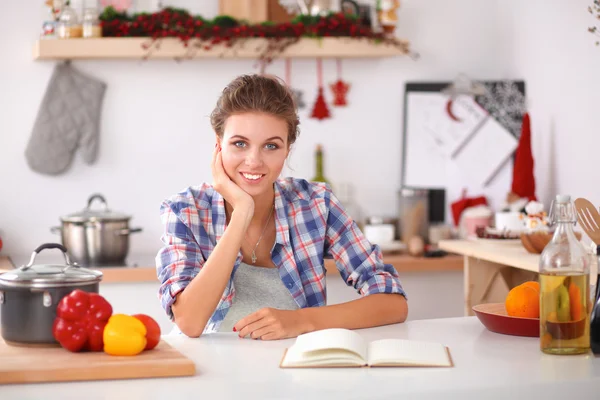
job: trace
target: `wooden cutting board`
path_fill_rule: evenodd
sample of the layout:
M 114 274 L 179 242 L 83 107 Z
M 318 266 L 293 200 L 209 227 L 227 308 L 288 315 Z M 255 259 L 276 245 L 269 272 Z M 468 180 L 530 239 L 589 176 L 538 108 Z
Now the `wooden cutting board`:
M 8 345 L 0 338 L 0 384 L 101 380 L 160 377 L 189 376 L 195 375 L 195 364 L 163 340 L 155 349 L 134 356 L 112 356 L 102 352 L 90 352 L 72 353 L 60 347 L 44 348 L 18 347 Z

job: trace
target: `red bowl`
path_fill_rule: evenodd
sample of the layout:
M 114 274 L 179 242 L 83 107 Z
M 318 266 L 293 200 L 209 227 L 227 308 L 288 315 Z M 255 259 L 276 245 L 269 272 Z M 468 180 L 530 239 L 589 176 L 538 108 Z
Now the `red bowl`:
M 502 334 L 533 337 L 539 337 L 540 333 L 540 322 L 538 318 L 528 318 L 514 317 L 507 315 L 504 303 L 489 303 L 477 305 L 472 308 L 478 318 L 486 328 L 490 331 Z

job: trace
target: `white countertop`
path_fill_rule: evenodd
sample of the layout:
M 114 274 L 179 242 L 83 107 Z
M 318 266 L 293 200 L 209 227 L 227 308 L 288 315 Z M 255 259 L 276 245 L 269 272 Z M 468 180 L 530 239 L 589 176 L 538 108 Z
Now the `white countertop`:
M 197 375 L 193 377 L 0 386 L 0 399 L 38 398 L 48 400 L 80 397 L 107 399 L 189 398 L 274 399 L 336 399 L 387 399 L 394 398 L 417 399 L 497 399 L 509 398 L 544 399 L 591 399 L 600 397 L 600 358 L 591 354 L 575 356 L 553 356 L 544 354 L 539 350 L 538 339 L 503 335 L 487 331 L 475 317 L 422 320 L 358 331 L 367 340 L 393 337 L 441 342 L 450 347 L 455 368 L 359 368 L 337 369 L 282 369 L 278 367 L 284 349 L 292 344 L 294 340 L 268 341 L 264 342 L 238 338 L 235 333 L 212 334 L 196 339 L 179 336 L 164 336 L 165 340 L 196 362 Z

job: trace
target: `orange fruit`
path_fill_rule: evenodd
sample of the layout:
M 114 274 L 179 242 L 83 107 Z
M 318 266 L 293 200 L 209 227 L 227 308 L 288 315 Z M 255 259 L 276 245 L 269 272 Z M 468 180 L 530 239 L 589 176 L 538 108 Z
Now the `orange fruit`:
M 535 281 L 527 281 L 522 284 L 523 286 L 527 286 L 532 288 L 536 290 L 539 294 L 540 290 L 540 286 L 539 282 Z
M 505 307 L 508 315 L 510 316 L 528 318 L 539 318 L 539 290 L 533 289 L 529 283 L 517 286 L 510 290 L 505 300 Z

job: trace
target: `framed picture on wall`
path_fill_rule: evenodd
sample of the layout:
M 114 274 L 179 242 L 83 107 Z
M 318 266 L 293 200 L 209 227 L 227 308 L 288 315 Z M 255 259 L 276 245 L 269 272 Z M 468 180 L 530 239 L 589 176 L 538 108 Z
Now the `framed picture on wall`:
M 490 193 L 491 197 L 504 198 L 510 188 L 512 167 L 511 161 L 518 143 L 525 106 L 525 81 L 481 81 L 486 88 L 485 95 L 471 96 L 461 95 L 452 99 L 441 91 L 453 82 L 410 82 L 405 85 L 402 154 L 401 187 L 433 189 L 445 189 L 447 202 L 455 201 L 465 188 L 468 192 Z

